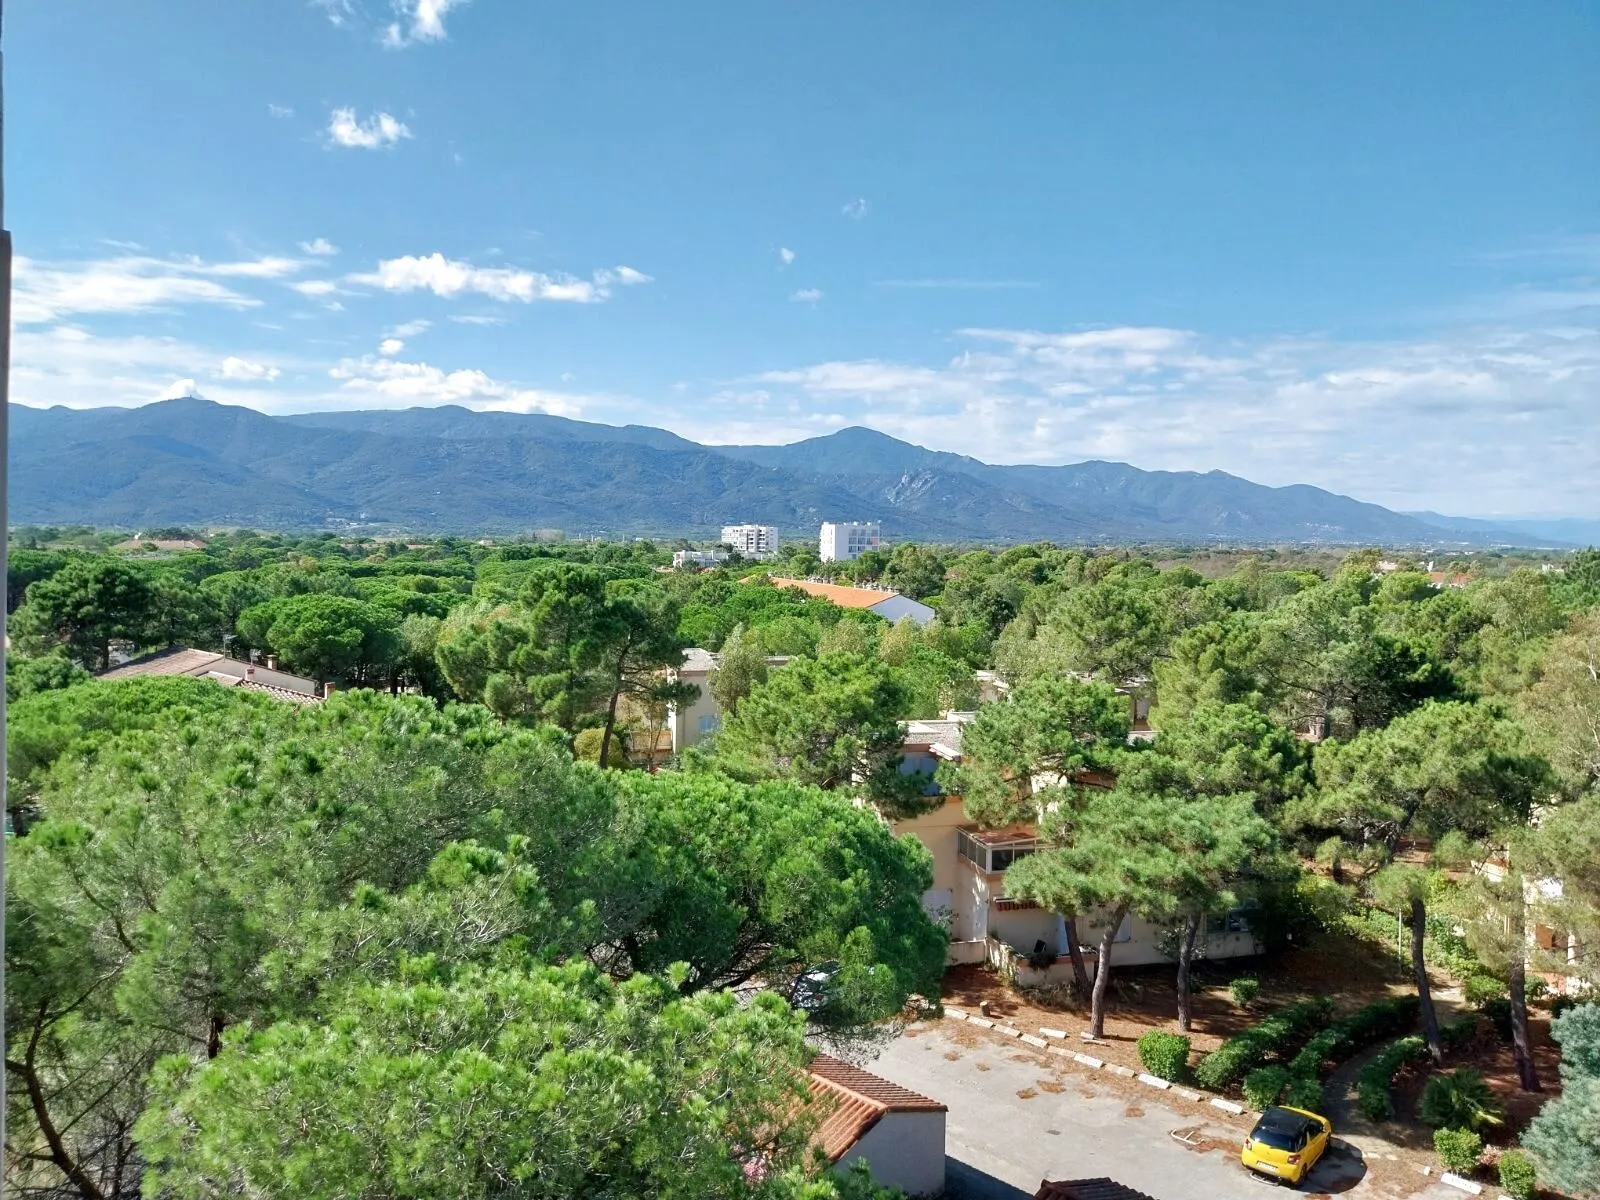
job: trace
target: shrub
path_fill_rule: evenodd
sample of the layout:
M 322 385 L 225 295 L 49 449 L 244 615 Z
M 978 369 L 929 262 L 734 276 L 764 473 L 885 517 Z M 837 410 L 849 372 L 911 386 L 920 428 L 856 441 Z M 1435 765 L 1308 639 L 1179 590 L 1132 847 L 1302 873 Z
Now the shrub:
M 1402 1032 L 1414 1026 L 1420 1002 L 1414 994 L 1375 1002 L 1353 1012 L 1308 1041 L 1290 1064 L 1291 1073 L 1298 1077 L 1315 1077 L 1327 1062 L 1341 1058 L 1383 1037 Z
M 1469 1014 L 1441 1025 L 1441 1044 L 1447 1050 L 1454 1050 L 1470 1042 L 1478 1032 L 1478 1020 L 1476 1015 Z
M 1435 1149 L 1446 1169 L 1459 1174 L 1467 1174 L 1474 1170 L 1482 1154 L 1482 1139 L 1477 1133 L 1466 1129 L 1438 1129 L 1433 1136 Z
M 1362 1070 L 1357 1083 L 1357 1105 L 1367 1118 L 1374 1121 L 1386 1120 L 1395 1115 L 1389 1089 L 1394 1077 L 1402 1067 L 1425 1056 L 1427 1052 L 1426 1042 L 1421 1036 L 1412 1035 L 1393 1042 L 1369 1062 Z
M 1230 985 L 1230 995 L 1234 1004 L 1240 1007 L 1248 1007 L 1258 998 L 1260 990 L 1260 984 L 1258 979 L 1251 977 L 1241 977 L 1233 980 Z
M 1419 1102 L 1417 1113 L 1420 1121 L 1435 1128 L 1480 1130 L 1501 1123 L 1503 1110 L 1501 1104 L 1480 1073 L 1472 1068 L 1462 1068 L 1452 1072 L 1434 1075 L 1428 1081 Z
M 1499 1158 L 1498 1171 L 1500 1188 L 1515 1200 L 1533 1200 L 1537 1189 L 1536 1169 L 1531 1159 L 1520 1151 L 1508 1150 Z
M 1525 994 L 1528 1000 L 1535 1001 L 1543 999 L 1548 993 L 1549 989 L 1548 985 L 1544 979 L 1537 976 L 1525 982 Z
M 1489 975 L 1477 974 L 1467 977 L 1463 986 L 1463 992 L 1466 1002 L 1475 1007 L 1483 1008 L 1489 1000 L 1506 997 L 1507 993 L 1507 986 L 1499 980 Z
M 1497 996 L 1486 1000 L 1481 1007 L 1483 1014 L 1487 1017 L 1501 1042 L 1509 1043 L 1513 1036 L 1512 1007 L 1509 997 Z
M 1316 1077 L 1293 1077 L 1290 1081 L 1281 1102 L 1289 1106 L 1315 1112 L 1320 1110 L 1324 1102 L 1323 1087 Z
M 1152 1031 L 1140 1036 L 1137 1044 L 1140 1060 L 1148 1073 L 1164 1080 L 1178 1080 L 1186 1069 L 1191 1047 L 1191 1039 L 1185 1036 L 1162 1031 Z
M 1290 1072 L 1282 1066 L 1270 1066 L 1256 1069 L 1247 1074 L 1243 1082 L 1244 1099 L 1251 1108 L 1263 1110 L 1276 1103 L 1290 1079 Z
M 1311 1038 L 1289 1064 L 1290 1073 L 1298 1078 L 1316 1078 L 1320 1073 L 1324 1064 L 1345 1048 L 1348 1040 L 1344 1032 L 1336 1024 Z
M 1582 1003 L 1578 998 L 1570 995 L 1563 994 L 1554 997 L 1550 1000 L 1549 1009 L 1552 1019 L 1561 1015 Z
M 1284 1054 L 1294 1040 L 1314 1028 L 1325 1025 L 1331 1015 L 1332 1003 L 1328 997 L 1319 997 L 1283 1008 L 1231 1038 L 1216 1050 L 1201 1059 L 1196 1069 L 1196 1078 L 1202 1085 L 1214 1089 L 1224 1088 L 1267 1060 L 1271 1056 Z

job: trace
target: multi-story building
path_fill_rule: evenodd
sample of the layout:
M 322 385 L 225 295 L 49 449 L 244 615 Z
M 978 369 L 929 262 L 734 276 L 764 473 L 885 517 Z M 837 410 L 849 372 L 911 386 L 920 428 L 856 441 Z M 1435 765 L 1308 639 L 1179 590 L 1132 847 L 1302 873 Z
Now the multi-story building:
M 768 558 L 776 554 L 779 544 L 777 526 L 754 524 L 741 524 L 722 527 L 721 540 L 746 559 L 758 560 Z
M 673 567 L 680 569 L 688 567 L 699 568 L 715 567 L 725 562 L 730 555 L 726 550 L 718 549 L 700 550 L 692 549 L 675 551 L 673 555 Z
M 855 560 L 867 551 L 881 549 L 883 545 L 879 522 L 825 522 L 821 527 L 819 547 L 819 558 L 825 562 Z

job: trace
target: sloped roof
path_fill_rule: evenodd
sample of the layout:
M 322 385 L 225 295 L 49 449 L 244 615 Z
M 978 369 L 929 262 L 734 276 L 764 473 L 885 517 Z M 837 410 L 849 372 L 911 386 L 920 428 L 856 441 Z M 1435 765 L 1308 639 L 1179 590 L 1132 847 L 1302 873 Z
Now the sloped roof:
M 889 589 L 866 588 L 773 576 L 770 582 L 776 587 L 796 587 L 814 597 L 825 598 L 841 608 L 867 609 L 901 594 Z
M 909 1112 L 944 1113 L 947 1106 L 826 1054 L 819 1054 L 810 1065 L 810 1090 L 814 1099 L 831 1105 L 813 1140 L 831 1162 L 838 1162 L 886 1113 Z
M 137 658 L 100 674 L 99 678 L 112 680 L 144 676 L 205 675 L 223 656 L 218 653 L 190 648 L 174 647 Z
M 1043 1181 L 1033 1200 L 1156 1200 L 1149 1195 L 1116 1182 L 1107 1177 L 1061 1181 Z
M 173 647 L 140 657 L 99 674 L 98 678 L 115 681 L 129 678 L 187 676 L 208 679 L 223 686 L 239 687 L 272 695 L 276 698 L 304 704 L 321 702 L 324 692 L 316 680 L 261 666 L 243 663 L 214 652 L 184 647 Z

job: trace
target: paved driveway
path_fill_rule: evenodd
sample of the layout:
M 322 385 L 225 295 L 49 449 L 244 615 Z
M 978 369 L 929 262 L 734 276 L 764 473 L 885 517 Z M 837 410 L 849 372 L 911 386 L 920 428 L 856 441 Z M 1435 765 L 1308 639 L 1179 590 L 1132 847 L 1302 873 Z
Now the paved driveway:
M 1041 1180 L 1109 1176 L 1162 1200 L 1268 1200 L 1279 1191 L 1268 1181 L 1257 1181 L 1240 1167 L 1237 1157 L 1245 1126 L 1207 1117 L 1199 1105 L 1077 1069 L 1067 1071 L 1025 1046 L 947 1021 L 915 1026 L 865 1066 L 876 1074 L 947 1103 L 947 1195 L 953 1200 L 1016 1200 L 1033 1195 Z M 1370 1178 L 1359 1151 L 1338 1148 L 1316 1169 L 1302 1194 L 1343 1196 L 1353 1200 L 1463 1200 L 1464 1193 L 1390 1170 Z M 1175 1140 L 1173 1132 L 1184 1134 L 1191 1146 Z

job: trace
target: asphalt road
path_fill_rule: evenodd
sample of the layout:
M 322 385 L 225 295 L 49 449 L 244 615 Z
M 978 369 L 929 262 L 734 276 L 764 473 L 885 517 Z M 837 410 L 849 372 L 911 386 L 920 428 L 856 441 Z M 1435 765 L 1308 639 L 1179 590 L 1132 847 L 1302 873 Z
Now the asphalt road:
M 1079 1068 L 1068 1071 L 1024 1045 L 948 1022 L 914 1026 L 865 1066 L 879 1075 L 947 1104 L 947 1196 L 952 1200 L 1016 1200 L 1033 1195 L 1042 1180 L 1108 1176 L 1161 1200 L 1266 1200 L 1284 1193 L 1269 1181 L 1255 1179 L 1238 1164 L 1238 1152 L 1246 1127 L 1219 1114 L 1212 1121 L 1202 1107 L 1139 1085 L 1110 1080 Z M 1415 1188 L 1370 1180 L 1359 1150 L 1335 1145 L 1301 1189 L 1301 1194 L 1346 1197 L 1350 1200 L 1462 1200 L 1464 1192 L 1418 1178 Z M 1194 1143 L 1186 1146 L 1173 1137 L 1176 1131 Z

